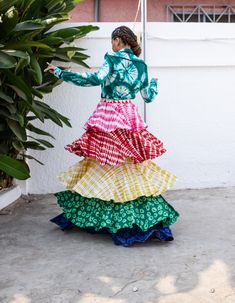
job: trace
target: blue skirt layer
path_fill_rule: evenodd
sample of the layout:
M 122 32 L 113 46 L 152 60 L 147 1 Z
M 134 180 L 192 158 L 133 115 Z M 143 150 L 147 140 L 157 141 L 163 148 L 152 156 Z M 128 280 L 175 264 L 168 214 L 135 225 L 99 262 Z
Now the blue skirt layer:
M 161 222 L 152 227 L 146 231 L 142 231 L 136 224 L 131 228 L 123 228 L 119 230 L 115 233 L 110 233 L 106 227 L 96 232 L 93 227 L 81 228 L 86 230 L 87 232 L 97 234 L 110 234 L 114 243 L 117 245 L 121 245 L 126 247 L 131 245 L 135 242 L 144 242 L 151 237 L 157 238 L 162 241 L 170 241 L 174 240 L 172 232 L 169 227 L 163 227 Z M 50 221 L 56 224 L 63 230 L 67 230 L 77 226 L 75 225 L 66 218 L 63 213 L 51 219 Z

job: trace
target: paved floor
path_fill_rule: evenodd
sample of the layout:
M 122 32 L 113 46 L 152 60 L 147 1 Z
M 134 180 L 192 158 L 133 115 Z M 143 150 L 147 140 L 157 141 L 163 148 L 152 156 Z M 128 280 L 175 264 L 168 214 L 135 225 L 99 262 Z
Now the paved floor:
M 62 232 L 56 226 L 49 222 L 50 218 L 60 212 L 52 195 L 36 197 L 38 199 L 22 200 L 14 207 L 1 213 L 0 220 L 0 303 L 160 303 L 235 303 L 235 188 L 219 188 L 212 189 L 172 191 L 164 195 L 168 200 L 181 214 L 178 222 L 171 227 L 175 237 L 174 242 L 162 243 L 151 240 L 144 244 L 138 244 L 130 248 L 115 246 L 107 235 L 92 235 L 77 230 Z

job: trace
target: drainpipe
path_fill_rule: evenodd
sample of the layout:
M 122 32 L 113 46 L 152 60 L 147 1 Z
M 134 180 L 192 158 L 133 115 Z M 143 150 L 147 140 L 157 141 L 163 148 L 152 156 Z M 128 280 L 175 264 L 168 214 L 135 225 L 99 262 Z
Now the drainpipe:
M 95 0 L 95 22 L 99 22 L 100 20 L 100 0 Z
M 145 62 L 146 59 L 146 41 L 147 43 L 146 34 L 147 16 L 147 1 L 145 0 L 141 0 L 141 19 L 142 37 L 142 44 L 141 42 L 142 50 L 142 57 Z M 144 121 L 146 122 L 147 117 L 146 116 L 146 104 L 144 101 Z

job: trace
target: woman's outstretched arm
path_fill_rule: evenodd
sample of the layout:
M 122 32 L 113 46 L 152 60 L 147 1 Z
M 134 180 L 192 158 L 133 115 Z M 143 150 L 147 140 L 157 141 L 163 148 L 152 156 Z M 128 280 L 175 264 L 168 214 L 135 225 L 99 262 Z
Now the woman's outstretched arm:
M 54 70 L 54 74 L 59 78 L 66 82 L 74 84 L 80 86 L 97 86 L 104 82 L 106 78 L 107 78 L 111 71 L 112 66 L 106 53 L 104 57 L 105 60 L 103 64 L 99 69 L 98 71 L 94 72 L 87 72 L 81 73 L 66 71 L 61 69 L 57 67 Z
M 147 67 L 144 76 L 143 74 L 144 80 L 141 87 L 140 92 L 142 97 L 146 103 L 148 103 L 152 102 L 158 93 L 158 83 L 157 79 L 153 78 L 149 81 L 151 82 L 149 84 L 148 78 L 148 74 Z

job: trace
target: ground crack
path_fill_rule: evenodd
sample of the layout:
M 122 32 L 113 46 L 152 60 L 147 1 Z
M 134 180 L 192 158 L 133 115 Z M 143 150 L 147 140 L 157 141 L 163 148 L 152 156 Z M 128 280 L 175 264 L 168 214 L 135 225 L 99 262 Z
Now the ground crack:
M 115 297 L 116 296 L 125 290 L 126 287 L 134 283 L 139 281 L 139 279 L 137 279 L 126 283 L 123 287 L 111 296 L 109 297 Z

